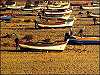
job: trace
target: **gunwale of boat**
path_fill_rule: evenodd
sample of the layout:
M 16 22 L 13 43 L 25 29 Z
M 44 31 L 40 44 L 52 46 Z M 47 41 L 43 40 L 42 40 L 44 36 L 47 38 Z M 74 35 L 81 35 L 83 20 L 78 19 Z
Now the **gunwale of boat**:
M 24 47 L 24 51 L 26 49 L 37 50 L 35 51 L 40 50 L 46 51 L 44 50 L 51 51 L 63 51 L 65 49 L 66 45 L 66 43 L 64 43 L 64 44 L 52 46 L 32 46 L 21 44 L 19 44 L 20 48 L 23 49 Z
M 100 40 L 100 37 L 85 37 L 73 36 L 78 40 L 85 40 L 89 41 L 94 40 L 95 41 L 96 40 Z

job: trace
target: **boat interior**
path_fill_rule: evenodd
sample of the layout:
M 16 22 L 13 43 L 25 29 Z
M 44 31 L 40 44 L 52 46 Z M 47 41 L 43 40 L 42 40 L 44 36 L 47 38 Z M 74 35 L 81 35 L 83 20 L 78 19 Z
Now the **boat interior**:
M 41 19 L 41 23 L 44 25 L 58 25 L 65 24 L 65 22 L 69 22 L 73 21 L 73 19 L 69 19 L 67 20 L 59 18 L 44 18 L 46 19 Z
M 20 41 L 20 44 L 28 45 L 33 46 L 51 46 L 58 45 L 65 44 L 64 40 L 51 41 L 49 40 L 51 39 L 44 39 L 46 40 L 42 40 L 35 42 L 23 40 Z

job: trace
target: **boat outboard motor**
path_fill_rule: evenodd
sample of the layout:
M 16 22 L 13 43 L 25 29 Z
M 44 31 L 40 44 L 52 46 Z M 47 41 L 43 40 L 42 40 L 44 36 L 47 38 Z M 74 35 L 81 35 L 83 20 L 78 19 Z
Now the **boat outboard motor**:
M 70 38 L 70 37 L 69 33 L 65 33 L 64 40 L 64 41 L 68 41 L 66 40 Z

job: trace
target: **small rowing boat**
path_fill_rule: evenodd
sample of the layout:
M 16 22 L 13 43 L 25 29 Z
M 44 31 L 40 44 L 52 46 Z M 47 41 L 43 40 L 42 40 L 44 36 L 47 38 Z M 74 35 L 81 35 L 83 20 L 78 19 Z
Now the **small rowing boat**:
M 47 42 L 44 40 L 45 41 L 33 42 L 29 42 L 22 40 L 21 40 L 19 44 L 21 50 L 29 50 L 30 49 L 34 51 L 39 51 L 37 50 L 44 51 L 63 51 L 64 50 L 66 46 L 66 42 L 62 41 L 56 42 L 58 41 L 52 42 Z

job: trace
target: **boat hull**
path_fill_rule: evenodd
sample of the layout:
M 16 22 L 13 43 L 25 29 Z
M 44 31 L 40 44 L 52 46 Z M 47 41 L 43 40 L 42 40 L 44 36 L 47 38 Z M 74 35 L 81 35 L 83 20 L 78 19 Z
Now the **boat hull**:
M 35 50 L 39 51 L 37 50 L 50 51 L 63 51 L 65 49 L 66 45 L 66 43 L 64 43 L 64 44 L 52 46 L 32 46 L 21 44 L 19 44 L 20 48 L 23 49 L 29 49 L 34 50 L 37 51 Z

